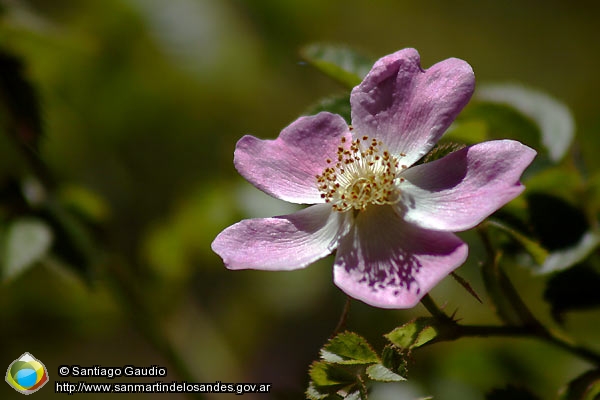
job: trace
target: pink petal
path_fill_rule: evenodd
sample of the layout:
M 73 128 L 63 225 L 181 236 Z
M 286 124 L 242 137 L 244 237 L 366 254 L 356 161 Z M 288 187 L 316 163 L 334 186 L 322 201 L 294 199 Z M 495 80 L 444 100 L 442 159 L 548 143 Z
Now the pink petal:
M 406 180 L 399 185 L 402 199 L 398 209 L 400 213 L 404 213 L 404 219 L 426 229 L 453 231 L 460 231 L 472 228 L 484 219 L 521 193 L 525 189 L 518 181 L 524 170 L 532 161 L 536 154 L 534 150 L 516 141 L 510 140 L 498 140 L 485 142 L 454 152 L 439 160 L 410 168 L 401 175 Z
M 474 74 L 468 63 L 459 59 L 451 58 L 436 64 L 426 70 L 421 69 L 419 53 L 414 49 L 405 49 L 378 60 L 362 83 L 353 89 L 351 96 L 352 122 L 357 136 L 367 135 L 382 140 L 393 154 L 407 154 L 401 159 L 402 164 L 411 165 L 428 152 L 438 140 L 470 99 L 474 89 Z
M 312 206 L 292 214 L 279 217 L 244 220 L 229 227 L 219 234 L 210 246 L 223 260 L 228 269 L 289 270 L 302 268 L 319 259 L 331 253 L 337 246 L 338 237 L 348 225 L 343 214 L 332 212 L 330 205 L 321 204 Z
M 318 189 L 316 175 L 320 175 L 327 166 L 327 159 L 334 157 L 342 137 L 351 138 L 347 124 L 342 117 L 327 112 L 323 112 L 313 116 L 300 118 L 284 129 L 276 140 L 263 140 L 250 136 L 244 136 L 237 142 L 234 158 L 234 164 L 241 175 L 258 188 L 275 197 L 289 202 L 314 204 L 324 202 Z
M 349 295 L 373 306 L 384 308 L 410 308 L 417 304 L 422 297 L 442 279 L 465 261 L 468 251 L 467 245 L 452 233 L 426 230 L 404 222 L 390 207 L 381 206 L 370 208 L 359 214 L 352 229 L 339 243 L 334 268 L 334 283 Z

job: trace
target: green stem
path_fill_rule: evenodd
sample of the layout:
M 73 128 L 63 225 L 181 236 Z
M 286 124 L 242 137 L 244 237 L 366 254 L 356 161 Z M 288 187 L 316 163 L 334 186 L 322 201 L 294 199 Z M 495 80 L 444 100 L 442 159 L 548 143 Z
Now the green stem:
M 518 321 L 518 325 L 525 325 L 533 327 L 540 330 L 545 331 L 545 327 L 538 321 L 522 299 L 506 273 L 499 265 L 500 255 L 494 248 L 484 223 L 476 229 L 483 243 L 488 256 L 488 260 L 483 266 L 482 272 L 486 288 L 500 318 L 506 323 L 512 325 Z

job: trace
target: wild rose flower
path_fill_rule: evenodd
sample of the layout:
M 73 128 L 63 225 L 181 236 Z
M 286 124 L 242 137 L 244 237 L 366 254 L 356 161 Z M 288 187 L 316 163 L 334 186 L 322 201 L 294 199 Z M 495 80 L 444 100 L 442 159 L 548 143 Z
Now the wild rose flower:
M 474 73 L 466 61 L 450 58 L 423 71 L 417 50 L 405 49 L 378 60 L 367 76 L 351 93 L 352 127 L 348 126 L 342 117 L 326 112 L 298 119 L 282 131 L 276 140 L 263 140 L 246 135 L 237 142 L 234 158 L 235 167 L 248 181 L 271 196 L 290 202 L 313 205 L 293 214 L 275 217 L 243 220 L 220 233 L 212 244 L 213 250 L 222 257 L 228 269 L 290 270 L 302 268 L 336 250 L 333 275 L 335 284 L 349 295 L 371 305 L 384 308 L 408 308 L 414 306 L 437 283 L 465 261 L 468 251 L 467 245 L 452 232 L 470 229 L 523 191 L 518 178 L 537 154 L 531 148 L 512 140 L 490 141 L 464 148 L 433 162 L 415 165 L 435 144 L 469 100 L 474 90 Z

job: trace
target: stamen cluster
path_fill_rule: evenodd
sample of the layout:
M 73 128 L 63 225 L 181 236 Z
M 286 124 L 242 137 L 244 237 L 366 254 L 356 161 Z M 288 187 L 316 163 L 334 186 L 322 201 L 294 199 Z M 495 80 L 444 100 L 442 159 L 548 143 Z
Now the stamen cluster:
M 364 211 L 370 203 L 376 205 L 395 204 L 399 199 L 399 191 L 396 183 L 403 181 L 398 175 L 406 166 L 400 165 L 398 159 L 383 149 L 383 143 L 374 138 L 370 140 L 367 135 L 352 141 L 348 147 L 346 138 L 341 138 L 341 145 L 338 147 L 335 160 L 327 159 L 326 163 L 332 165 L 324 169 L 322 174 L 316 176 L 319 190 L 322 192 L 321 197 L 328 203 L 332 203 L 334 211 L 343 212 L 353 209 L 357 211 Z

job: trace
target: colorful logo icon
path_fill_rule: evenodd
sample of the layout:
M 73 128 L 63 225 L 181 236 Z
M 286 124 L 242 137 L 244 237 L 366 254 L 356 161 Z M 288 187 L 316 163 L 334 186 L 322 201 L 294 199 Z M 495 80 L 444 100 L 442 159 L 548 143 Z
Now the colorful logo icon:
M 37 359 L 27 352 L 8 366 L 5 381 L 17 391 L 23 394 L 28 395 L 35 392 L 45 385 L 49 381 L 47 371 L 44 365 Z

